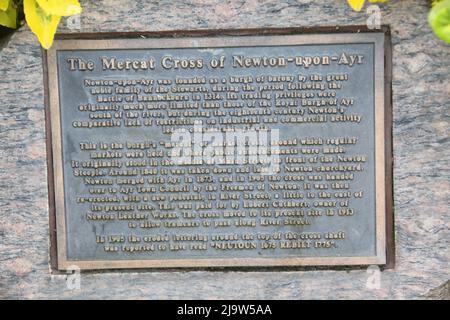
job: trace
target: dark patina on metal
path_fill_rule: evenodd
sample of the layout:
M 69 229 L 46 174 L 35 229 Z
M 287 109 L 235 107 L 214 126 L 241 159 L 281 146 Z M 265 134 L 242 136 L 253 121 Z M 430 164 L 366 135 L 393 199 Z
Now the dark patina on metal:
M 389 36 L 384 32 L 354 32 L 350 30 L 334 33 L 325 29 L 312 33 L 284 29 L 186 33 L 139 34 L 143 39 L 132 34 L 72 35 L 61 37 L 47 53 L 45 62 L 50 206 L 55 269 L 65 270 L 75 265 L 82 269 L 150 268 L 161 267 L 227 267 L 393 265 L 391 154 L 390 54 Z M 261 175 L 257 165 L 207 164 L 169 165 L 171 147 L 163 148 L 163 140 L 169 145 L 175 129 L 192 130 L 194 120 L 202 120 L 202 129 L 229 128 L 251 131 L 263 127 L 279 130 L 281 171 Z

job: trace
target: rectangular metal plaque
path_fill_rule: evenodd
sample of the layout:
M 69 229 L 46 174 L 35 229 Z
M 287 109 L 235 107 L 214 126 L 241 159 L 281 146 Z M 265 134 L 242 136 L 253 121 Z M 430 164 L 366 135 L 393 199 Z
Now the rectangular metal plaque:
M 254 266 L 318 266 L 386 264 L 387 239 L 390 204 L 390 129 L 385 66 L 386 36 L 383 32 L 256 35 L 202 35 L 125 38 L 123 34 L 95 40 L 88 36 L 84 39 L 58 38 L 46 55 L 47 103 L 49 151 L 50 205 L 56 230 L 57 269 L 64 270 L 74 265 L 82 269 L 173 267 Z

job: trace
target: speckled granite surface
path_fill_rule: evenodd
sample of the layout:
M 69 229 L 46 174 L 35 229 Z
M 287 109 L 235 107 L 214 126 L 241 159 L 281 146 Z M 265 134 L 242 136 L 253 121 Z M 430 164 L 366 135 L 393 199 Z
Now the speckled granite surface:
M 396 254 L 396 268 L 381 272 L 380 289 L 369 289 L 366 284 L 371 275 L 365 270 L 334 271 L 210 272 L 206 271 L 180 272 L 118 272 L 82 274 L 80 290 L 68 290 L 65 275 L 51 275 L 49 268 L 49 252 L 47 188 L 42 69 L 41 52 L 36 39 L 26 26 L 14 34 L 0 55 L 0 298 L 201 298 L 247 298 L 251 299 L 268 298 L 318 299 L 337 298 L 417 298 L 436 297 L 432 293 L 439 289 L 439 297 L 449 298 L 447 281 L 450 277 L 450 89 L 449 81 L 450 61 L 450 46 L 442 44 L 432 33 L 426 21 L 428 1 L 404 0 L 381 6 L 382 23 L 391 25 L 393 41 L 394 165 Z M 289 27 L 352 25 L 366 24 L 367 14 L 353 12 L 341 1 L 309 0 L 185 1 L 171 0 L 155 1 L 99 0 L 81 2 L 85 9 L 81 22 L 82 32 L 132 31 L 152 31 L 182 29 Z M 59 31 L 70 32 L 63 24 Z

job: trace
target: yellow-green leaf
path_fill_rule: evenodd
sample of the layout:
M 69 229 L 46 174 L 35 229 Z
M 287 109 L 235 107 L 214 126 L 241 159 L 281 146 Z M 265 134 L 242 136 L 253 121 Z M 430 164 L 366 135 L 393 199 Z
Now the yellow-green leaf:
M 8 9 L 10 0 L 0 0 L 0 10 L 6 11 Z
M 447 43 L 450 43 L 450 0 L 443 0 L 434 6 L 429 13 L 428 18 L 430 24 L 433 30 L 438 37 Z
M 438 4 L 438 3 L 442 1 L 443 0 L 432 0 L 432 7 L 433 7 Z
M 17 26 L 17 9 L 14 7 L 12 3 L 10 3 L 6 10 L 1 10 L 0 13 L 0 25 L 10 28 L 14 28 L 14 30 Z
M 24 0 L 24 11 L 26 20 L 29 26 L 32 31 L 38 38 L 41 44 L 45 49 L 49 49 L 51 46 L 61 17 L 54 15 L 50 15 L 43 11 L 43 9 L 37 4 L 36 0 Z
M 36 0 L 40 7 L 48 14 L 60 16 L 69 16 L 73 15 L 80 14 L 82 10 L 78 0 Z
M 361 11 L 361 10 L 364 5 L 365 0 L 347 0 L 348 4 L 351 6 L 353 10 L 357 11 Z

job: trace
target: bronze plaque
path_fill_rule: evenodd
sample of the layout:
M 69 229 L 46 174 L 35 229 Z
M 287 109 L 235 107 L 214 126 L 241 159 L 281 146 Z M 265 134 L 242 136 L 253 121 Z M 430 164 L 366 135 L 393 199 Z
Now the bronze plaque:
M 133 35 L 115 34 L 60 37 L 46 54 L 47 105 L 51 221 L 55 225 L 57 268 L 63 270 L 76 266 L 82 269 L 173 267 L 285 266 L 386 265 L 391 220 L 389 71 L 389 45 L 384 32 L 353 32 L 305 34 L 278 31 L 236 33 L 147 34 L 137 38 Z

